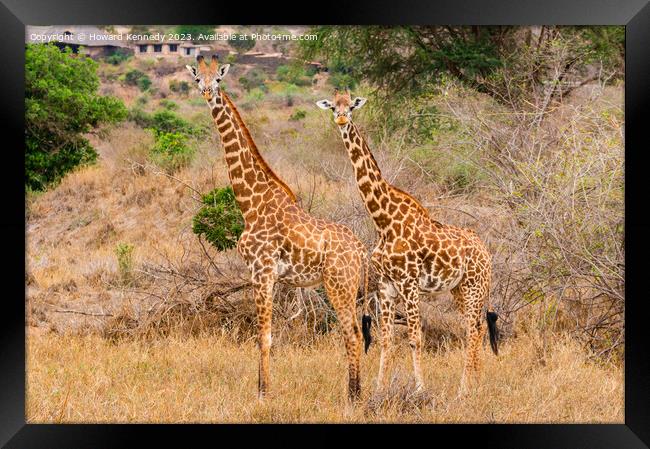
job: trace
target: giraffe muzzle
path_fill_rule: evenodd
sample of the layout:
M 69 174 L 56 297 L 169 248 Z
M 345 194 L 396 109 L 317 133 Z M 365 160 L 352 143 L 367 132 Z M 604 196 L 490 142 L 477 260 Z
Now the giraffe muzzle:
M 335 123 L 339 125 L 344 125 L 348 123 L 348 118 L 344 116 L 340 116 L 335 119 Z

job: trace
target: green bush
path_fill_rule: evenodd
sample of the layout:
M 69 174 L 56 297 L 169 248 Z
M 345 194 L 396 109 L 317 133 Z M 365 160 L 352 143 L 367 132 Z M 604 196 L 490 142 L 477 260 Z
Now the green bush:
M 228 44 L 239 53 L 244 53 L 251 50 L 255 46 L 256 42 L 255 40 L 249 38 L 244 34 L 234 35 L 234 38 L 228 40 Z
M 294 101 L 294 97 L 295 97 L 299 90 L 297 86 L 293 84 L 287 84 L 283 89 L 281 94 L 287 106 L 291 107 L 292 106 L 293 106 Z
M 172 173 L 183 167 L 187 166 L 191 160 L 195 150 L 187 144 L 187 137 L 183 134 L 179 132 L 158 132 L 154 130 L 155 143 L 151 151 L 151 159 L 168 173 Z
M 139 107 L 134 107 L 128 113 L 128 119 L 143 128 L 149 128 L 158 133 L 178 133 L 188 137 L 200 137 L 205 136 L 209 129 L 209 125 L 203 123 L 194 125 L 177 115 L 169 109 L 160 110 L 152 114 L 147 113 Z M 174 109 L 175 103 L 168 100 L 161 100 L 161 106 Z
M 190 90 L 190 86 L 188 82 L 186 81 L 180 81 L 173 79 L 169 82 L 169 89 L 173 92 L 179 93 L 184 95 L 188 94 Z
M 193 223 L 192 228 L 194 233 L 199 236 L 204 236 L 217 250 L 222 251 L 236 246 L 238 240 L 244 229 L 244 220 L 241 212 L 236 202 L 234 193 L 232 187 L 229 186 L 224 188 L 218 188 L 203 196 L 202 200 L 204 205 L 193 218 Z
M 162 99 L 161 101 L 160 99 L 160 105 L 167 110 L 171 111 L 176 110 L 179 108 L 178 104 L 175 102 L 171 100 L 166 99 Z
M 297 85 L 298 86 L 308 86 L 312 84 L 311 78 L 314 74 L 310 75 L 308 73 L 302 65 L 294 64 L 289 65 L 280 65 L 276 70 L 276 75 L 278 80 L 281 81 Z
M 171 111 L 165 110 L 155 112 L 151 118 L 153 124 L 150 126 L 159 132 L 180 133 L 190 135 L 195 134 L 196 130 L 188 121 L 178 116 Z
M 146 105 L 149 101 L 149 98 L 147 94 L 143 94 L 136 99 L 136 103 L 138 106 L 142 106 Z
M 139 70 L 133 69 L 124 74 L 124 82 L 128 85 L 138 86 L 142 91 L 146 91 L 151 85 L 151 81 L 147 75 Z
M 140 89 L 142 92 L 147 91 L 150 87 L 152 83 L 150 79 L 145 75 L 145 76 L 141 78 L 137 81 L 137 85 Z
M 118 264 L 118 269 L 122 282 L 126 284 L 130 283 L 132 279 L 133 265 L 133 255 L 134 245 L 127 243 L 120 243 L 116 245 L 115 252 L 117 258 Z
M 243 76 L 239 78 L 239 82 L 241 85 L 247 92 L 253 89 L 260 89 L 265 92 L 269 91 L 265 83 L 266 78 L 266 74 L 262 70 L 258 69 L 252 69 Z
M 296 121 L 303 120 L 306 116 L 307 114 L 305 110 L 301 109 L 297 109 L 289 118 L 290 121 Z
M 105 62 L 112 65 L 118 65 L 123 62 L 131 58 L 131 54 L 125 49 L 118 48 L 114 53 L 104 58 Z
M 229 53 L 228 56 L 227 54 L 223 60 L 224 65 L 225 64 L 234 64 L 237 60 L 237 56 L 238 55 Z
M 128 111 L 127 119 L 135 123 L 139 126 L 143 128 L 151 128 L 154 124 L 153 120 L 152 115 L 144 111 L 139 107 L 134 107 Z
M 113 123 L 126 119 L 127 111 L 122 102 L 116 98 L 98 95 L 99 81 L 96 62 L 83 55 L 73 55 L 69 47 L 62 51 L 55 45 L 27 44 L 25 54 L 25 185 L 33 190 L 43 190 L 50 184 L 59 180 L 69 171 L 80 164 L 91 163 L 96 159 L 97 153 L 83 135 L 103 123 Z
M 245 97 L 245 101 L 248 102 L 256 102 L 261 101 L 263 100 L 265 96 L 265 92 L 261 89 L 259 88 L 255 88 L 250 91 Z

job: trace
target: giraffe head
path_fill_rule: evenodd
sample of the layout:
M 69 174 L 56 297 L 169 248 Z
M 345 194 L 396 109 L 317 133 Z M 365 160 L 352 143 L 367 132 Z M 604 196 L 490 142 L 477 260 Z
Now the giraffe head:
M 209 67 L 206 63 L 203 56 L 197 56 L 198 68 L 188 65 L 185 66 L 190 72 L 197 83 L 199 90 L 204 98 L 209 102 L 218 91 L 220 83 L 228 71 L 230 65 L 226 64 L 220 67 L 218 65 L 218 59 L 216 55 L 213 55 Z
M 338 88 L 335 92 L 333 101 L 325 100 L 321 100 L 315 103 L 322 109 L 329 109 L 333 111 L 335 123 L 342 127 L 347 125 L 351 119 L 351 114 L 354 109 L 360 108 L 367 102 L 366 98 L 361 97 L 357 97 L 353 100 L 348 89 L 343 93 L 339 93 Z

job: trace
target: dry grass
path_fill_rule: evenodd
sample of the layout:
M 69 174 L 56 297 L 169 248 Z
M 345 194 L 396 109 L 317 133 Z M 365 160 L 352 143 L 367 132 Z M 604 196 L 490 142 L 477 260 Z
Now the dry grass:
M 462 326 L 449 298 L 422 303 L 425 341 L 424 368 L 428 390 L 414 394 L 410 377 L 410 358 L 401 328 L 401 347 L 390 386 L 378 395 L 372 392 L 380 354 L 376 345 L 362 359 L 362 399 L 357 406 L 348 406 L 345 391 L 347 371 L 342 343 L 337 332 L 322 336 L 309 322 L 307 308 L 295 321 L 287 320 L 295 312 L 288 289 L 276 292 L 272 365 L 272 396 L 262 404 L 256 400 L 258 350 L 251 335 L 254 324 L 250 292 L 242 292 L 237 313 L 247 318 L 235 324 L 210 310 L 203 293 L 213 291 L 222 280 L 210 267 L 198 240 L 191 232 L 191 219 L 199 207 L 198 194 L 229 183 L 216 131 L 199 143 L 193 161 L 169 179 L 148 162 L 152 134 L 128 122 L 91 138 L 100 155 L 99 164 L 69 173 L 57 187 L 27 200 L 27 310 L 28 314 L 27 419 L 31 422 L 585 422 L 624 422 L 622 360 L 606 364 L 585 351 L 574 338 L 549 332 L 540 337 L 545 308 L 534 305 L 498 322 L 505 337 L 499 358 L 484 350 L 484 376 L 477 390 L 464 399 L 455 398 L 463 365 Z M 270 93 L 243 114 L 266 160 L 300 197 L 303 207 L 316 216 L 347 225 L 371 248 L 375 238 L 374 229 L 360 200 L 350 164 L 330 114 L 318 110 L 312 101 L 332 95 L 329 87 L 321 84 L 301 90 L 289 107 L 280 95 Z M 492 191 L 448 193 L 407 156 L 409 149 L 399 135 L 376 139 L 371 146 L 386 178 L 420 198 L 442 222 L 475 228 L 495 254 L 495 266 L 509 266 L 502 256 L 502 235 L 512 235 L 518 224 Z M 194 93 L 185 97 L 161 91 L 147 96 L 146 111 L 156 111 L 163 96 L 176 101 L 179 115 L 192 122 L 210 120 L 206 107 Z M 120 279 L 115 249 L 120 242 L 133 244 L 134 285 L 124 286 Z M 207 249 L 217 266 L 247 276 L 234 250 L 222 253 Z M 103 86 L 132 106 L 143 93 L 104 79 Z M 227 89 L 240 105 L 245 93 L 236 81 L 240 74 L 231 71 Z M 162 90 L 170 79 L 188 80 L 183 66 L 177 72 L 158 77 L 149 73 Z M 436 152 L 450 151 L 459 142 L 456 135 L 438 143 Z M 146 315 L 152 301 L 165 304 L 165 315 Z M 288 119 L 299 109 L 306 111 L 304 120 Z M 189 274 L 197 281 L 185 283 L 175 273 Z M 368 124 L 363 110 L 354 118 Z M 125 337 L 109 340 L 101 335 Z M 163 271 L 175 266 L 174 274 Z
M 30 332 L 28 340 L 27 419 L 30 423 L 71 422 L 442 422 L 557 423 L 562 422 L 623 423 L 623 369 L 592 363 L 572 339 L 564 337 L 555 339 L 543 357 L 534 338 L 523 337 L 504 344 L 498 358 L 484 350 L 484 372 L 480 386 L 466 398 L 457 400 L 456 395 L 462 367 L 462 348 L 424 353 L 423 362 L 427 391 L 415 395 L 409 386 L 410 358 L 404 344 L 396 354 L 392 384 L 381 394 L 372 394 L 372 385 L 377 372 L 379 351 L 375 345 L 362 360 L 362 399 L 357 406 L 347 405 L 345 390 L 347 372 L 341 338 L 336 334 L 321 338 L 312 347 L 280 346 L 272 350 L 272 395 L 261 404 L 256 397 L 258 352 L 253 339 L 237 345 L 225 334 L 191 338 L 172 337 L 147 341 L 125 341 L 115 344 L 96 336 L 63 336 L 51 333 Z

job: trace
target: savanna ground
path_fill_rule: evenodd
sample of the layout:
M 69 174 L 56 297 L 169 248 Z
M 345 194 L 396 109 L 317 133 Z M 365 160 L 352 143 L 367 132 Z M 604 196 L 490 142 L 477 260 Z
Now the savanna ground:
M 270 398 L 257 402 L 257 360 L 254 307 L 246 270 L 234 249 L 219 251 L 192 232 L 192 219 L 202 206 L 201 195 L 229 184 L 222 151 L 207 108 L 192 84 L 182 62 L 128 59 L 114 64 L 99 62 L 100 94 L 117 96 L 129 110 L 129 119 L 87 135 L 99 154 L 97 163 L 77 168 L 45 191 L 27 196 L 27 421 L 32 422 L 546 422 L 622 423 L 624 419 L 623 327 L 622 276 L 623 83 L 595 77 L 559 99 L 545 101 L 542 112 L 523 112 L 451 79 L 443 79 L 426 95 L 404 101 L 397 99 L 389 122 L 367 82 L 361 82 L 352 93 L 370 97 L 367 107 L 353 116 L 366 132 L 384 176 L 422 201 L 438 221 L 476 229 L 494 255 L 493 303 L 500 315 L 501 342 L 498 357 L 484 345 L 481 381 L 464 399 L 456 396 L 462 370 L 464 330 L 448 294 L 422 298 L 424 344 L 423 363 L 426 391 L 412 393 L 410 358 L 403 325 L 398 325 L 393 375 L 386 391 L 373 392 L 379 357 L 378 329 L 373 327 L 374 344 L 362 359 L 362 398 L 355 406 L 347 405 L 345 356 L 335 317 L 321 289 L 294 290 L 278 285 L 275 296 Z M 348 225 L 372 249 L 375 233 L 356 191 L 352 170 L 330 114 L 317 110 L 314 101 L 331 97 L 333 83 L 347 75 L 338 72 L 290 75 L 277 67 L 291 64 L 284 56 L 254 59 L 234 56 L 224 86 L 240 109 L 264 157 L 312 214 Z M 166 110 L 192 127 L 186 137 L 187 155 L 170 161 L 156 157 L 151 115 Z M 254 50 L 291 54 L 291 49 L 261 42 Z M 151 83 L 130 82 L 125 75 L 135 70 L 148 76 Z M 374 277 L 370 284 L 372 308 L 376 311 Z

